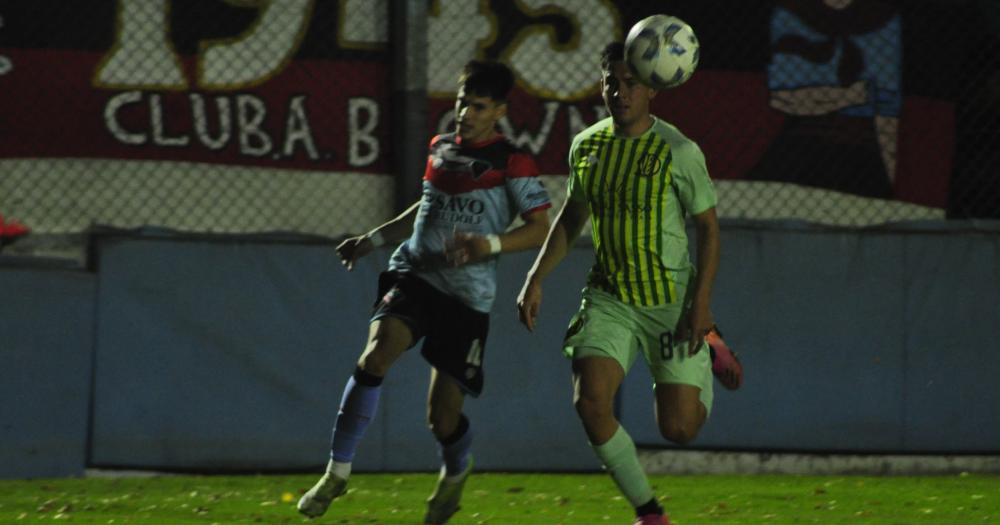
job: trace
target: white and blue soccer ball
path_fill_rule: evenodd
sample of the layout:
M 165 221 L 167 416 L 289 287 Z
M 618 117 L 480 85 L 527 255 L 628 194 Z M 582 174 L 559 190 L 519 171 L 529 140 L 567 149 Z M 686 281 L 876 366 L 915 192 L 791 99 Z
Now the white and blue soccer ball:
M 696 69 L 699 61 L 699 42 L 691 26 L 677 17 L 660 14 L 645 18 L 638 22 L 630 29 L 625 42 L 625 61 L 632 73 L 643 83 L 655 89 L 666 89 L 681 85 L 691 77 Z

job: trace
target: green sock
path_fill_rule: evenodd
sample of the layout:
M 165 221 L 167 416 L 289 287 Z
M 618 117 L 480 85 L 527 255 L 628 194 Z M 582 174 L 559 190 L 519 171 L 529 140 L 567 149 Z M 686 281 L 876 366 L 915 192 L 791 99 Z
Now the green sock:
M 650 501 L 654 495 L 647 478 L 638 460 L 636 448 L 632 439 L 621 425 L 611 439 L 601 445 L 591 445 L 595 452 L 623 494 L 629 501 L 633 507 L 638 507 Z

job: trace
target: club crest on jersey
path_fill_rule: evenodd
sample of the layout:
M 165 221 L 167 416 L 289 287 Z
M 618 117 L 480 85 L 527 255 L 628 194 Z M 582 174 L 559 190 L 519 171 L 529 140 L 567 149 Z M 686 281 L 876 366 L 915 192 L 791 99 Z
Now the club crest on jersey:
M 651 176 L 659 172 L 662 166 L 662 160 L 657 156 L 648 154 L 644 154 L 639 160 L 637 167 L 638 175 L 645 177 Z
M 477 179 L 494 167 L 489 162 L 460 154 L 458 145 L 451 144 L 447 144 L 433 150 L 431 154 L 431 166 L 436 169 L 467 174 Z

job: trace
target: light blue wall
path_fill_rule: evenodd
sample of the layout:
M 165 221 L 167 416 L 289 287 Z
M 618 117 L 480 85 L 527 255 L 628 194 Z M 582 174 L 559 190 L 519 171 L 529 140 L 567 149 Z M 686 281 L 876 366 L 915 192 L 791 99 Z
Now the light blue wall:
M 92 461 L 99 465 L 142 465 L 155 468 L 307 468 L 326 462 L 330 432 L 342 390 L 362 349 L 377 278 L 387 256 L 385 249 L 347 273 L 330 246 L 113 238 L 98 242 L 100 290 Z M 572 411 L 569 377 L 562 359 L 552 350 L 562 330 L 554 325 L 544 348 L 532 349 L 533 339 L 515 324 L 512 284 L 502 287 L 501 303 L 487 348 L 488 374 L 485 395 L 466 404 L 476 433 L 477 464 L 484 468 L 534 469 L 541 464 L 554 469 L 592 469 L 596 467 Z M 355 460 L 357 470 L 431 470 L 439 464 L 434 441 L 423 419 L 429 370 L 416 351 L 403 357 L 387 378 L 379 412 Z M 525 259 L 504 266 L 504 275 L 523 274 L 529 262 Z M 574 307 L 575 298 L 568 294 L 551 305 L 565 311 Z
M 91 465 L 150 468 L 287 469 L 314 468 L 325 462 L 330 429 L 342 389 L 364 342 L 367 316 L 387 251 L 382 250 L 348 274 L 329 245 L 237 239 L 184 239 L 167 236 L 110 236 L 96 242 L 97 273 L 0 267 L 0 348 L 8 365 L 0 368 L 3 417 L 0 421 L 0 478 L 79 474 L 90 457 Z M 802 229 L 765 230 L 732 226 L 723 231 L 724 261 L 717 281 L 714 312 L 730 344 L 743 355 L 747 384 L 735 394 L 717 387 L 713 416 L 693 446 L 703 448 L 873 452 L 997 452 L 1000 435 L 997 345 L 1000 328 L 1000 236 L 946 231 L 848 232 Z M 499 292 L 487 348 L 487 382 L 483 398 L 466 401 L 475 432 L 477 463 L 484 469 L 541 470 L 590 470 L 598 468 L 572 408 L 569 363 L 560 354 L 560 342 L 592 259 L 589 247 L 577 248 L 547 281 L 538 331 L 530 335 L 517 323 L 514 301 L 533 254 L 506 255 L 500 266 Z M 400 360 L 387 379 L 380 411 L 355 460 L 357 470 L 431 470 L 438 464 L 434 442 L 423 423 L 428 370 L 416 351 Z M 621 419 L 640 445 L 665 446 L 654 425 L 650 384 L 644 365 L 635 367 L 621 394 Z M 92 418 L 88 426 L 88 397 L 93 393 Z
M 11 266 L 9 260 L 0 260 L 0 399 L 0 478 L 52 477 L 82 474 L 86 465 L 88 406 L 90 393 L 96 280 L 92 274 L 50 266 Z
M 741 353 L 746 372 L 746 386 L 735 394 L 717 386 L 714 413 L 694 445 L 702 447 L 834 451 L 968 452 L 1000 450 L 1000 420 L 995 416 L 1000 397 L 994 378 L 1000 373 L 1000 307 L 1000 236 L 943 231 L 865 232 L 810 230 L 728 229 L 723 233 L 724 265 L 718 277 L 714 305 L 717 320 L 731 346 Z M 650 416 L 653 410 L 646 370 L 635 370 L 625 385 L 623 420 L 638 443 L 665 445 Z

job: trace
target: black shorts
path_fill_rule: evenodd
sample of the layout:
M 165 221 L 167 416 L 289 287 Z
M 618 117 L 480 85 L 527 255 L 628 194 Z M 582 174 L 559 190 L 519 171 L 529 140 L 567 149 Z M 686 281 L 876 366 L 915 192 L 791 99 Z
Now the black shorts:
M 415 343 L 424 338 L 421 353 L 427 361 L 439 371 L 452 377 L 467 394 L 478 397 L 483 389 L 483 361 L 489 325 L 489 314 L 477 311 L 415 276 L 409 274 L 388 271 L 380 274 L 377 300 L 373 308 L 372 321 L 385 317 L 395 317 L 406 323 L 412 332 Z

